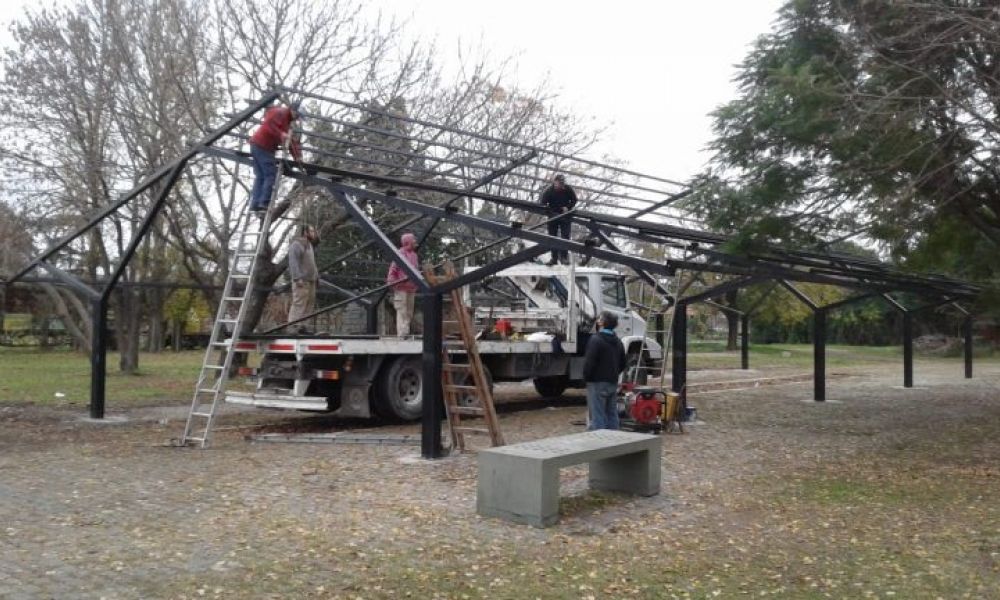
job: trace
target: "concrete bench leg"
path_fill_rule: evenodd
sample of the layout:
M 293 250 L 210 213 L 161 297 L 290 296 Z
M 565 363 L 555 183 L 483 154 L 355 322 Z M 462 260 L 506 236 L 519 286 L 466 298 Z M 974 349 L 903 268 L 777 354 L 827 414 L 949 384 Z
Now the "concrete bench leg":
M 622 492 L 645 496 L 650 496 L 658 494 L 660 490 L 660 453 L 658 447 L 656 452 L 649 450 L 590 462 L 589 475 L 589 485 L 593 489 Z
M 558 522 L 559 484 L 559 468 L 544 465 L 541 461 L 510 456 L 481 453 L 479 457 L 479 472 L 477 494 L 477 512 L 482 515 L 502 518 L 511 521 L 539 527 L 549 526 Z

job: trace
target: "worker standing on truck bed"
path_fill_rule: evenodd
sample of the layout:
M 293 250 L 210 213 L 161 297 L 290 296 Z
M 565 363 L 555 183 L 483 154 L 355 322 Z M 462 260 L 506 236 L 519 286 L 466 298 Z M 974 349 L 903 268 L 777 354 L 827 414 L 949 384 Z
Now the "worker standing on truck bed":
M 301 147 L 297 140 L 291 138 L 291 125 L 298 117 L 298 103 L 294 103 L 289 106 L 275 106 L 267 110 L 260 125 L 251 137 L 250 143 L 255 179 L 251 193 L 250 204 L 250 211 L 265 211 L 270 201 L 276 177 L 277 167 L 275 156 L 277 149 L 288 143 L 288 148 L 295 159 L 301 161 Z
M 289 276 L 292 282 L 292 299 L 287 321 L 292 322 L 312 312 L 315 308 L 316 290 L 318 278 L 318 271 L 315 260 L 314 246 L 318 244 L 320 239 L 316 228 L 311 225 L 305 225 L 302 230 L 302 235 L 291 242 L 288 253 L 288 264 Z M 308 333 L 305 329 L 300 326 L 299 333 Z
M 385 282 L 391 286 L 393 291 L 393 306 L 396 312 L 396 336 L 409 336 L 413 316 L 417 284 L 410 280 L 406 272 L 394 261 L 390 266 Z M 404 233 L 401 237 L 401 245 L 399 250 L 405 259 L 415 270 L 419 270 L 419 260 L 416 252 L 417 242 L 416 236 L 411 233 Z
M 573 188 L 565 183 L 565 178 L 562 174 L 558 174 L 553 177 L 552 184 L 545 189 L 541 195 L 540 203 L 547 208 L 549 221 L 547 227 L 549 235 L 570 239 L 571 231 L 571 219 L 567 216 L 556 218 L 560 215 L 568 212 L 574 208 L 577 202 L 577 197 Z M 555 265 L 560 259 L 564 265 L 569 263 L 568 251 L 552 250 L 551 258 L 547 265 Z

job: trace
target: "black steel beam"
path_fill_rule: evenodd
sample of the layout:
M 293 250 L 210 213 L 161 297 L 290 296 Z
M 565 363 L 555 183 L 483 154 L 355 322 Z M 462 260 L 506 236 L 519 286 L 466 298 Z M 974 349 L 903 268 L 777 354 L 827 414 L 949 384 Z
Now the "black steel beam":
M 964 345 L 963 343 L 964 373 L 966 379 L 971 379 L 973 376 L 973 316 L 967 315 L 963 322 L 962 328 Z
M 741 369 L 745 370 L 749 369 L 749 314 L 742 314 L 740 318 L 740 338 L 741 342 L 740 346 L 741 354 Z
M 442 295 L 437 293 L 421 293 L 421 301 L 423 312 L 423 325 L 422 382 L 421 386 L 422 402 L 422 422 L 421 439 L 422 457 L 426 459 L 435 459 L 444 456 L 441 440 L 442 402 L 442 318 Z
M 826 311 L 822 309 L 814 310 L 813 321 L 814 368 L 814 400 L 818 402 L 822 402 L 826 400 L 826 388 L 825 384 L 826 380 L 826 354 L 825 356 L 827 327 Z
M 495 261 L 485 266 L 480 267 L 472 271 L 463 274 L 430 289 L 435 292 L 445 293 L 468 284 L 481 280 L 502 270 L 530 260 L 548 251 L 543 247 L 536 245 Z
M 140 225 L 133 235 L 117 266 L 110 276 L 102 292 L 102 298 L 107 299 L 113 291 L 139 246 L 163 207 L 172 189 L 187 165 L 187 159 L 182 159 L 176 163 L 170 174 Z
M 774 291 L 778 287 L 778 283 L 776 281 L 771 283 L 771 284 L 767 291 L 762 294 L 745 312 L 746 316 L 752 316 L 763 304 L 766 300 Z
M 876 297 L 876 293 L 866 293 L 857 295 L 824 305 L 822 308 L 825 310 L 830 311 L 838 309 L 844 306 L 875 297 Z
M 98 297 L 91 305 L 92 330 L 91 345 L 91 388 L 89 410 L 90 417 L 94 419 L 103 419 L 105 414 L 106 368 L 107 346 L 107 323 L 108 303 L 106 298 Z
M 690 188 L 669 196 L 665 199 L 655 203 L 650 206 L 635 212 L 629 218 L 638 218 L 642 216 L 653 212 L 693 193 L 693 189 Z
M 367 106 L 299 89 L 287 87 L 278 87 L 281 91 L 336 104 L 374 114 L 379 114 L 394 119 L 453 133 L 500 144 L 507 147 L 514 147 L 526 150 L 538 150 L 535 147 L 505 139 L 487 135 L 478 134 L 416 118 L 393 114 Z M 684 187 L 687 184 L 626 169 L 612 166 L 549 150 L 544 152 L 551 156 L 605 169 L 612 169 L 624 174 Z M 578 175 L 572 172 L 565 171 L 569 175 Z
M 663 312 L 657 312 L 654 317 L 655 327 L 655 338 L 658 345 L 664 349 L 666 348 L 665 341 L 665 320 Z
M 187 164 L 186 158 L 176 162 L 168 178 L 147 214 L 136 231 L 115 269 L 111 274 L 97 301 L 93 303 L 93 321 L 91 357 L 91 391 L 90 406 L 91 418 L 102 419 L 105 411 L 106 371 L 106 333 L 108 301 L 124 271 L 161 209 L 174 185 Z
M 549 250 L 555 249 L 568 251 L 597 258 L 626 266 L 669 275 L 674 270 L 667 266 L 650 260 L 592 247 L 586 244 L 540 233 L 479 217 L 469 215 L 415 202 L 396 196 L 389 196 L 372 191 L 354 188 L 330 181 L 298 174 L 289 174 L 294 177 L 312 180 L 329 188 L 337 194 L 351 194 L 398 208 L 431 216 L 441 216 L 454 221 L 481 229 L 518 238 L 537 243 Z
M 444 203 L 443 207 L 447 209 L 454 205 L 455 202 L 468 197 L 467 193 L 474 192 L 486 185 L 502 177 L 521 166 L 537 155 L 537 152 L 532 151 L 516 159 L 509 164 L 499 169 L 492 171 L 475 182 L 464 191 L 465 193 L 457 194 Z M 433 219 L 429 227 L 422 233 L 418 239 L 418 246 L 422 246 L 427 239 L 440 222 L 444 218 L 440 216 Z M 385 295 L 384 292 L 380 297 L 376 299 L 376 303 L 381 302 Z M 425 218 L 421 214 L 419 218 Z
M 913 387 L 913 319 L 912 312 L 904 305 L 887 293 L 885 293 L 880 296 L 902 315 L 902 321 L 901 326 L 902 330 L 903 360 L 903 387 L 908 388 Z
M 719 285 L 699 293 L 683 298 L 683 301 L 688 304 L 700 302 L 713 298 L 731 291 L 740 289 L 759 282 L 763 280 L 758 277 L 746 277 L 728 281 Z
M 788 281 L 783 279 L 778 282 L 803 303 L 807 305 L 811 310 L 816 311 L 820 309 L 820 308 L 811 298 Z
M 686 300 L 680 300 L 674 306 L 674 321 L 672 329 L 672 373 L 671 390 L 681 396 L 682 401 L 686 400 L 687 351 L 687 304 Z
M 912 278 L 897 272 L 884 271 L 893 281 L 882 284 L 871 280 L 874 274 L 857 272 L 831 265 L 833 276 L 793 269 L 781 265 L 781 257 L 770 259 L 761 256 L 753 260 L 719 252 L 710 252 L 717 261 L 744 267 L 744 271 L 712 264 L 689 263 L 690 267 L 677 265 L 686 268 L 734 274 L 755 274 L 787 279 L 886 291 L 908 287 L 924 293 L 945 293 L 934 286 L 947 281 L 939 277 L 934 282 Z M 666 237 L 665 244 L 672 239 L 711 245 L 721 245 L 728 241 L 727 237 L 659 223 L 643 222 L 608 214 L 577 210 L 573 221 L 585 225 L 590 222 L 636 229 L 634 236 L 642 232 Z M 421 189 L 446 193 L 463 193 L 449 186 L 408 180 L 315 165 L 309 165 L 318 172 L 340 178 L 374 181 L 404 189 Z M 536 214 L 543 214 L 544 208 L 536 203 L 490 194 L 476 192 L 465 195 Z M 213 155 L 250 163 L 250 158 L 232 150 L 210 148 L 205 151 Z M 971 296 L 979 289 L 956 280 L 946 284 L 956 286 L 955 294 Z M 288 176 L 316 184 L 334 184 L 328 180 L 291 171 Z M 782 255 L 793 256 L 812 254 L 781 251 Z M 557 248 L 579 252 L 572 248 Z M 858 264 L 869 264 L 863 260 Z M 708 252 L 700 248 L 698 252 Z
M 400 251 L 396 246 L 358 205 L 351 192 L 347 191 L 339 186 L 332 186 L 331 191 L 335 197 L 361 226 L 368 235 L 373 238 L 383 251 L 391 257 L 406 273 L 409 279 L 416 284 L 421 292 L 426 292 L 431 288 L 420 272 L 419 268 L 409 264 Z M 378 196 L 389 197 L 379 194 Z
M 673 305 L 676 300 L 666 287 L 661 284 L 651 274 L 644 270 L 635 269 L 636 275 L 648 284 L 652 285 L 655 290 L 661 295 L 666 302 L 668 307 Z M 616 252 L 621 252 L 620 248 L 611 239 L 607 234 L 594 224 L 587 226 L 603 243 Z
M 171 173 L 177 165 L 185 163 L 261 109 L 268 105 L 280 96 L 279 92 L 273 91 L 266 94 L 259 100 L 235 116 L 222 126 L 214 130 L 196 144 L 188 149 L 183 155 L 176 160 L 162 167 L 116 202 L 101 211 L 86 224 L 48 248 L 45 252 L 16 274 L 8 281 L 13 282 L 20 278 L 36 266 L 42 261 L 46 260 L 85 232 L 91 229 L 108 216 L 116 211 L 164 177 Z
M 711 300 L 702 300 L 701 303 L 711 306 L 725 313 L 738 315 L 742 316 L 744 313 L 740 310 L 733 307 L 727 306 Z
M 73 289 L 83 294 L 88 300 L 92 302 L 100 298 L 101 294 L 74 276 L 45 261 L 39 261 L 38 265 L 46 270 L 50 273 L 58 280 Z
M 913 314 L 909 311 L 903 311 L 902 316 L 903 369 L 904 367 L 903 386 L 907 388 L 913 388 Z
M 318 269 L 319 273 L 324 273 L 329 269 L 358 254 L 376 244 L 376 240 L 369 240 L 337 257 Z M 386 235 L 392 235 L 407 228 L 424 219 L 424 215 L 417 215 L 386 231 Z

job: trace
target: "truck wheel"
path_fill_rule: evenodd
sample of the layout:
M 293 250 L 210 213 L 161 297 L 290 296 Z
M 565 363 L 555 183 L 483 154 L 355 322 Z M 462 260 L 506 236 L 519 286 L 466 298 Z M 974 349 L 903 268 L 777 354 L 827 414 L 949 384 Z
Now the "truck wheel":
M 622 376 L 624 382 L 634 382 L 638 385 L 645 386 L 648 382 L 649 371 L 645 368 L 638 368 L 647 366 L 646 361 L 641 360 L 639 352 L 631 352 L 627 354 L 625 370 Z
M 381 375 L 377 380 L 375 388 L 377 410 L 381 415 L 406 421 L 414 421 L 420 419 L 422 412 L 422 363 L 419 356 L 397 356 L 383 370 Z
M 533 381 L 534 386 L 539 395 L 545 398 L 559 398 L 567 388 L 569 383 L 567 376 L 563 375 L 557 376 L 552 376 L 535 378 Z
M 457 400 L 459 406 L 478 406 L 478 396 L 473 393 L 462 393 Z M 484 365 L 483 369 L 486 380 L 486 385 L 492 397 L 494 388 L 494 383 L 490 371 Z M 475 386 L 474 380 L 470 372 L 465 377 L 460 385 L 467 386 Z

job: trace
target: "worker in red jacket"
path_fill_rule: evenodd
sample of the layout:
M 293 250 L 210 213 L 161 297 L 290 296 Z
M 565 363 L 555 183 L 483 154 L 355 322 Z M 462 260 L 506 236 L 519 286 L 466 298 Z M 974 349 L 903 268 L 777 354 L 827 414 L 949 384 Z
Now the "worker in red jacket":
M 250 211 L 265 211 L 271 198 L 277 170 L 275 155 L 277 148 L 286 146 L 286 141 L 293 157 L 297 160 L 301 160 L 301 147 L 297 140 L 290 139 L 292 122 L 298 118 L 298 102 L 287 106 L 274 106 L 267 110 L 260 125 L 251 137 L 250 141 L 255 179 L 251 194 Z

